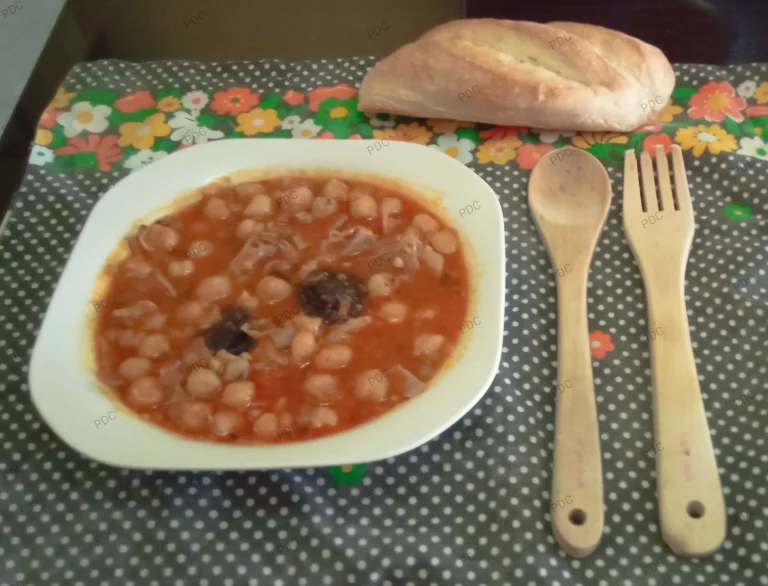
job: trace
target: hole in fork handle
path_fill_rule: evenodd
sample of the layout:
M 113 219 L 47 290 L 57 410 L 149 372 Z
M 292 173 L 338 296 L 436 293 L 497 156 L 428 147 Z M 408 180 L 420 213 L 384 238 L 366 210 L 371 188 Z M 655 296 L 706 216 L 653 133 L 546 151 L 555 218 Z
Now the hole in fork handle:
M 702 518 L 705 513 L 705 508 L 704 504 L 699 501 L 690 501 L 687 506 L 686 510 L 688 514 L 691 518 L 698 519 Z
M 585 511 L 577 508 L 570 511 L 568 518 L 570 522 L 574 525 L 579 526 L 583 525 L 586 521 L 587 516 Z

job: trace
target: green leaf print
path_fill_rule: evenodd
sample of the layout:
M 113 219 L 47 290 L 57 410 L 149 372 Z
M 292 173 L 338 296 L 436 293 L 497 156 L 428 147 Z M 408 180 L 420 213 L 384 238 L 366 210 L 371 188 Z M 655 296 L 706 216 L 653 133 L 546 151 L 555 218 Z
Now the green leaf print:
M 675 87 L 672 93 L 672 97 L 675 103 L 679 105 L 687 104 L 688 100 L 698 91 L 697 88 L 685 86 Z
M 726 116 L 724 124 L 726 131 L 737 136 L 741 135 L 741 127 L 739 123 L 729 116 Z

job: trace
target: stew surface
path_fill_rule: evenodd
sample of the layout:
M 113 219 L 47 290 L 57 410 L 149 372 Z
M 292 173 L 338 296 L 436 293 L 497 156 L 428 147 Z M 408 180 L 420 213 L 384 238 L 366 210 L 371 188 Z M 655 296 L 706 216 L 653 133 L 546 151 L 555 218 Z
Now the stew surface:
M 302 440 L 346 430 L 378 416 L 424 391 L 432 378 L 455 349 L 467 311 L 470 283 L 464 254 L 455 231 L 429 209 L 403 193 L 343 177 L 291 176 L 235 185 L 219 180 L 201 189 L 202 199 L 127 236 L 128 256 L 104 268 L 110 284 L 104 298 L 92 304 L 97 313 L 95 335 L 97 376 L 146 421 L 189 437 L 224 442 L 268 443 Z

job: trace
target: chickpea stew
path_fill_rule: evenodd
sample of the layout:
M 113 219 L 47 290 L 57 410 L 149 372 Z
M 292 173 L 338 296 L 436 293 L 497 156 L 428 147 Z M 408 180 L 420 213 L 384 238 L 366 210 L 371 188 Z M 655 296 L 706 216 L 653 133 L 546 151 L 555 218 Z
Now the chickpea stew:
M 127 256 L 104 267 L 108 285 L 103 297 L 111 301 L 97 314 L 94 335 L 97 377 L 144 420 L 188 437 L 221 442 L 270 443 L 305 440 L 343 431 L 375 418 L 424 391 L 456 347 L 469 304 L 469 272 L 458 235 L 448 224 L 423 204 L 404 193 L 353 178 L 302 174 L 236 184 L 223 179 L 201 188 L 201 199 L 126 236 Z

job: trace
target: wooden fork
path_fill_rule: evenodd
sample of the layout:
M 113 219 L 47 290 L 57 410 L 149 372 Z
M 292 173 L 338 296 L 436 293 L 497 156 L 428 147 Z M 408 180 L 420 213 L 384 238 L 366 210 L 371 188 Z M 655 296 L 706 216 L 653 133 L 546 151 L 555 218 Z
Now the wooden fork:
M 657 195 L 651 157 L 644 151 L 640 157 L 642 192 L 638 179 L 637 161 L 633 151 L 626 151 L 625 164 L 623 211 L 625 234 L 641 271 L 645 285 L 649 317 L 649 339 L 652 368 L 655 447 L 660 524 L 664 539 L 677 555 L 694 557 L 710 554 L 719 548 L 726 535 L 725 503 L 700 391 L 691 343 L 684 296 L 685 269 L 695 230 L 693 210 L 680 146 L 674 145 L 671 150 L 675 189 L 673 193 L 667 159 L 662 147 L 657 145 L 656 158 L 659 189 Z

